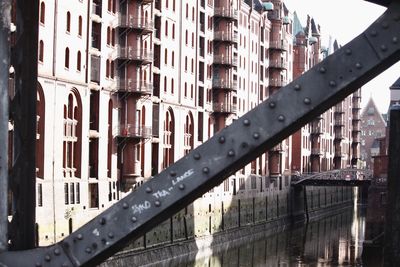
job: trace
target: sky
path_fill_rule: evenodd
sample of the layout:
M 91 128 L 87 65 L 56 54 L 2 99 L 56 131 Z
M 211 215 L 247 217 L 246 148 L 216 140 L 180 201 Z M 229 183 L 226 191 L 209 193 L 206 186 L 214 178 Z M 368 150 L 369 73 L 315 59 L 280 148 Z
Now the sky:
M 306 16 L 308 13 L 321 27 L 322 38 L 324 38 L 323 43 L 328 41 L 329 35 L 337 39 L 339 44 L 343 45 L 347 43 L 362 32 L 376 19 L 385 11 L 385 8 L 362 0 L 284 0 L 285 4 L 292 13 L 296 11 L 304 27 Z M 365 106 L 371 96 L 374 100 L 378 108 L 381 113 L 386 113 L 390 100 L 390 92 L 389 88 L 400 76 L 400 63 L 397 63 L 362 87 L 362 106 Z

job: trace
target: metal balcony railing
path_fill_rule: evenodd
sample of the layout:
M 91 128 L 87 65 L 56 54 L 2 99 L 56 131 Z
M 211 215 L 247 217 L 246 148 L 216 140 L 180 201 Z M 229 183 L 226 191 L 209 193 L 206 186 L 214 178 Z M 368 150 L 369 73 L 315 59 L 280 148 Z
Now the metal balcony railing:
M 342 106 L 335 106 L 334 111 L 336 113 L 344 113 L 344 110 Z
M 276 79 L 270 78 L 269 81 L 269 86 L 272 87 L 283 87 L 287 85 L 287 81 L 286 80 Z
M 137 29 L 150 32 L 154 30 L 154 22 L 149 20 L 146 20 L 143 18 L 134 17 L 133 15 L 128 15 L 130 16 L 119 14 L 118 17 L 117 24 L 116 26 L 124 28 L 128 28 Z
M 320 148 L 312 148 L 311 150 L 311 154 L 314 155 L 322 155 L 323 153 L 322 149 Z
M 279 144 L 275 146 L 271 149 L 270 150 L 270 151 L 275 152 L 279 152 L 283 151 L 283 147 L 282 143 L 279 143 Z
M 214 34 L 214 41 L 219 41 L 232 42 L 237 43 L 238 41 L 238 34 L 233 32 L 219 31 L 215 31 Z
M 358 134 L 354 134 L 353 132 L 352 138 L 352 142 L 355 143 L 360 143 L 361 142 L 361 138 L 359 132 Z
M 335 134 L 334 138 L 337 139 L 343 139 L 344 138 L 344 134 L 343 131 L 334 131 L 334 136 Z
M 231 80 L 218 79 L 214 79 L 213 78 L 212 83 L 213 88 L 223 89 L 232 90 L 237 90 L 237 81 Z
M 118 47 L 117 50 L 116 58 L 123 59 L 139 61 L 145 64 L 151 63 L 153 60 L 153 52 L 148 50 L 142 49 L 136 49 L 132 47 Z
M 353 112 L 352 117 L 352 119 L 353 121 L 357 121 L 361 120 L 361 117 L 359 113 L 357 112 Z
M 289 45 L 287 41 L 283 40 L 273 41 L 271 40 L 269 43 L 269 48 L 272 49 L 280 50 L 284 51 L 288 51 L 289 47 Z
M 136 93 L 146 95 L 151 95 L 153 91 L 153 84 L 149 82 L 137 81 L 135 81 L 131 79 L 118 79 L 116 82 L 116 86 L 115 91 L 119 92 Z
M 213 60 L 214 64 L 227 65 L 233 66 L 237 66 L 237 56 L 232 56 L 220 55 L 216 54 L 218 55 L 214 55 Z
M 238 18 L 238 11 L 235 9 L 228 7 L 215 7 L 214 10 L 214 16 L 221 17 L 229 18 L 232 19 L 237 20 Z
M 236 113 L 237 111 L 237 104 L 231 103 L 227 103 L 221 102 L 223 103 L 213 103 L 213 108 L 214 112 L 221 113 Z
M 335 119 L 334 122 L 334 126 L 344 126 L 344 120 L 340 119 Z
M 322 134 L 322 127 L 318 125 L 316 126 L 312 125 L 311 130 L 311 134 L 317 135 Z
M 152 135 L 152 128 L 149 126 L 137 125 L 129 124 L 126 124 L 118 126 L 117 131 L 117 135 L 118 137 L 131 138 L 140 138 L 147 139 L 151 137 Z
M 277 61 L 269 61 L 269 68 L 283 69 L 287 69 L 288 67 L 288 63 L 285 61 L 275 60 Z
M 102 16 L 102 8 L 101 4 L 100 4 L 93 2 L 92 5 L 92 14 L 96 15 L 100 17 Z
M 356 100 L 358 101 L 353 101 L 352 106 L 353 109 L 361 109 L 361 105 L 360 101 Z

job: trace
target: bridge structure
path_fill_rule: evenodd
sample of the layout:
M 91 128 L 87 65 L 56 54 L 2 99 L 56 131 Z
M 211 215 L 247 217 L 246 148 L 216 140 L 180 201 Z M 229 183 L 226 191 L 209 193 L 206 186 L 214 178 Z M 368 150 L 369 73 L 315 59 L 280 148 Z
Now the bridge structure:
M 12 55 L 15 71 L 15 96 L 9 107 L 8 83 L 10 60 L 11 0 L 1 0 L 0 41 L 0 124 L 0 141 L 4 146 L 0 153 L 0 266 L 92 266 L 101 262 L 121 249 L 128 241 L 139 237 L 190 203 L 267 150 L 273 147 L 316 117 L 340 101 L 396 62 L 400 60 L 400 3 L 396 0 L 369 1 L 386 6 L 386 12 L 361 34 L 300 77 L 278 91 L 261 104 L 215 135 L 209 140 L 166 169 L 111 207 L 58 243 L 47 247 L 34 247 L 31 241 L 34 227 L 31 217 L 24 218 L 34 212 L 34 169 L 35 113 L 36 95 L 35 91 L 37 76 L 37 38 L 38 0 L 27 1 L 15 0 L 17 7 L 17 27 L 16 45 Z M 13 144 L 17 159 L 13 166 L 12 176 L 9 180 L 7 150 L 8 146 L 7 127 L 10 116 L 15 122 L 15 129 L 18 142 Z M 9 223 L 7 219 L 7 191 L 9 186 L 15 198 L 15 204 L 20 214 L 12 219 L 27 227 L 21 229 L 15 234 L 16 229 L 9 229 Z M 397 261 L 389 262 L 387 266 L 399 266 L 400 262 L 399 255 L 393 254 Z M 12 252 L 8 247 L 9 243 L 18 244 Z M 314 179 L 309 177 L 300 183 L 307 184 Z M 399 150 L 389 149 L 397 155 Z M 27 233 L 25 240 L 23 233 Z
M 367 186 L 371 184 L 372 177 L 372 173 L 370 170 L 362 169 L 337 169 L 339 170 L 334 170 L 323 172 L 302 176 L 298 176 L 298 178 L 292 179 L 291 185 L 296 187 L 297 186 L 363 186 Z

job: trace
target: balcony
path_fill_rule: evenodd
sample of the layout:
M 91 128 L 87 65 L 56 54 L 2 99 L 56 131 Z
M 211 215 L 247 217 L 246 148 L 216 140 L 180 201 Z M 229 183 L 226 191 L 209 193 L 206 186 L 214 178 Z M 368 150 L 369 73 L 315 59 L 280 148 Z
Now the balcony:
M 334 132 L 334 136 L 335 134 L 334 138 L 337 140 L 339 140 L 344 139 L 344 135 L 343 131 L 339 130 L 339 131 L 337 130 L 335 131 Z
M 151 137 L 152 135 L 152 129 L 150 126 L 146 126 L 140 125 L 141 126 L 130 124 L 124 124 L 126 125 L 122 125 L 118 126 L 117 132 L 117 136 L 119 137 L 126 138 L 132 138 L 147 139 Z
M 131 79 L 119 79 L 121 80 L 117 80 L 116 85 L 115 91 L 123 93 L 135 93 L 143 95 L 151 95 L 153 92 L 153 84 L 148 82 L 138 81 L 134 81 Z
M 353 133 L 352 138 L 352 142 L 355 143 L 359 143 L 361 142 L 361 138 L 359 133 Z
M 361 127 L 361 121 L 359 120 L 353 120 L 352 123 L 352 130 L 355 131 L 359 131 Z
M 357 110 L 361 109 L 361 105 L 360 101 L 356 100 L 358 101 L 353 101 L 352 104 L 352 108 Z
M 215 7 L 214 10 L 214 16 L 217 17 L 221 17 L 230 19 L 235 20 L 239 19 L 238 18 L 238 11 L 232 8 L 228 7 Z
M 288 67 L 288 63 L 286 61 L 280 60 L 277 60 L 273 61 L 269 61 L 269 68 L 273 68 L 281 70 L 286 70 Z
M 212 83 L 212 87 L 218 89 L 223 89 L 236 91 L 237 89 L 237 81 L 229 80 L 217 79 L 213 79 Z
M 95 15 L 101 18 L 102 16 L 102 9 L 101 0 L 100 3 L 97 3 L 93 1 L 92 6 L 92 15 Z
M 237 33 L 221 31 L 215 31 L 214 34 L 214 41 L 218 41 L 227 42 L 237 43 L 238 41 L 238 35 Z
M 353 93 L 353 98 L 361 98 L 361 92 L 362 91 L 358 90 L 357 91 Z
M 269 150 L 272 152 L 281 152 L 283 151 L 283 147 L 282 143 L 280 143 Z
M 343 157 L 343 154 L 341 150 L 336 151 L 334 153 L 334 157 L 339 158 Z
M 335 106 L 334 112 L 337 113 L 344 113 L 344 110 L 342 106 Z
M 287 41 L 282 40 L 276 41 L 272 41 L 272 39 L 269 43 L 269 48 L 271 49 L 284 51 L 288 51 L 289 47 L 289 45 Z
M 237 57 L 235 56 L 216 55 L 215 55 L 214 54 L 213 63 L 215 64 L 224 65 L 233 66 L 237 66 Z
M 344 126 L 344 120 L 340 119 L 335 119 L 334 122 L 334 126 L 340 127 Z
M 352 120 L 355 121 L 360 121 L 361 120 L 361 116 L 360 116 L 359 112 L 353 112 L 352 116 Z
M 117 53 L 115 57 L 115 58 L 129 60 L 137 61 L 142 63 L 143 64 L 150 64 L 153 60 L 153 53 L 154 52 L 143 49 L 135 49 L 132 47 L 118 47 L 117 49 Z
M 287 85 L 287 81 L 286 80 L 276 79 L 271 78 L 270 80 L 269 78 L 269 86 L 272 87 L 282 87 Z
M 154 29 L 154 25 L 153 21 L 147 21 L 144 19 L 135 17 L 130 15 L 131 16 L 121 15 L 121 13 L 118 17 L 117 23 L 116 27 L 126 28 L 130 28 L 139 30 L 143 32 L 148 33 L 152 32 Z
M 315 135 L 319 135 L 323 133 L 322 128 L 320 125 L 312 125 L 311 128 L 311 134 Z
M 233 103 L 213 103 L 213 108 L 214 112 L 219 113 L 231 113 L 233 114 L 237 112 L 237 105 Z
M 322 149 L 320 148 L 312 148 L 311 150 L 311 154 L 314 155 L 322 155 L 323 153 Z

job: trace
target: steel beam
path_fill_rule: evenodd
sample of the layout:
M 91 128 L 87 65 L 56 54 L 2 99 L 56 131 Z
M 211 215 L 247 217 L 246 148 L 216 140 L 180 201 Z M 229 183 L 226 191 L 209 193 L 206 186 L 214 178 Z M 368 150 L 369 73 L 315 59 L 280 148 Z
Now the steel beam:
M 0 144 L 2 144 L 2 148 L 0 150 L 0 252 L 7 250 L 8 246 L 8 170 L 8 133 L 9 111 L 8 83 L 9 77 L 10 46 L 11 0 L 5 0 L 0 2 L 0 15 L 2 19 L 0 21 L 0 68 Z
M 10 231 L 10 236 L 11 242 L 10 249 L 14 249 L 21 250 L 33 248 L 35 244 L 35 190 L 36 176 L 35 155 L 36 133 L 37 71 L 38 31 L 38 20 L 39 0 L 34 0 L 30 1 L 16 0 L 16 29 L 15 38 L 16 42 L 13 50 L 12 61 L 15 71 L 15 95 L 11 102 L 11 117 L 14 123 L 14 156 L 11 180 L 10 183 L 13 194 L 14 208 Z
M 264 102 L 218 133 L 209 140 L 147 182 L 142 186 L 108 209 L 59 243 L 53 246 L 18 252 L 8 252 L 0 254 L 0 265 L 15 266 L 92 266 L 106 259 L 131 240 L 137 238 L 184 207 L 209 190 L 223 181 L 227 177 L 278 143 L 323 112 L 340 101 L 400 59 L 400 43 L 398 39 L 400 30 L 400 3 L 396 2 L 390 5 L 387 11 L 362 34 L 299 78 L 277 92 Z
M 387 206 L 386 207 L 384 256 L 384 266 L 390 267 L 395 266 L 400 266 L 400 191 L 400 148 L 400 106 L 397 105 L 392 107 L 390 111 L 389 136 L 389 155 L 388 178 L 387 184 L 388 192 Z

